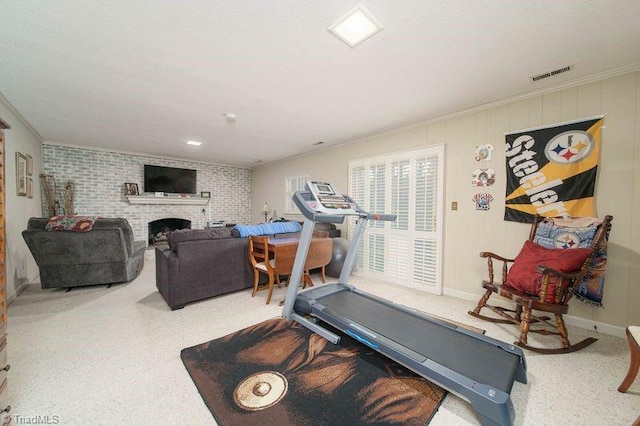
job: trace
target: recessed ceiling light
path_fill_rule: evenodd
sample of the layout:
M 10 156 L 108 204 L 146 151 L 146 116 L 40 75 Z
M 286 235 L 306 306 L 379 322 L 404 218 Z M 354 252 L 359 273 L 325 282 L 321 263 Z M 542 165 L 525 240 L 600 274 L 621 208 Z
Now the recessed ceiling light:
M 194 146 L 198 146 L 202 145 L 202 142 L 194 141 L 190 140 L 186 142 L 188 143 L 186 144 Z
M 351 47 L 354 47 L 368 38 L 380 31 L 384 28 L 380 22 L 368 10 L 364 5 L 360 3 L 346 14 L 333 23 L 327 30 L 342 40 Z

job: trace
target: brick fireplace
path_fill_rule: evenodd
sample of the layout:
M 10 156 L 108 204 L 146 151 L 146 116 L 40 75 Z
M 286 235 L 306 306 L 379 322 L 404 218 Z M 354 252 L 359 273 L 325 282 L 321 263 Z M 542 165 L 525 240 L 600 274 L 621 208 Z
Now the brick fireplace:
M 171 231 L 183 229 L 191 229 L 191 221 L 186 219 L 176 218 L 165 218 L 148 222 L 148 245 L 153 246 L 166 241 L 166 233 Z

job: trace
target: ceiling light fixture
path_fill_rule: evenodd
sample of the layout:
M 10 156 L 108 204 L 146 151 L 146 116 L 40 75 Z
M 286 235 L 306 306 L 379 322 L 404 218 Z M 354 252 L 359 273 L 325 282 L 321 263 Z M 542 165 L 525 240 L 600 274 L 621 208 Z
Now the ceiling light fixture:
M 382 25 L 364 5 L 360 3 L 346 14 L 333 23 L 327 30 L 347 44 L 352 48 L 383 29 Z
M 202 142 L 194 141 L 190 140 L 186 142 L 188 143 L 186 144 L 194 146 L 198 146 L 202 145 Z

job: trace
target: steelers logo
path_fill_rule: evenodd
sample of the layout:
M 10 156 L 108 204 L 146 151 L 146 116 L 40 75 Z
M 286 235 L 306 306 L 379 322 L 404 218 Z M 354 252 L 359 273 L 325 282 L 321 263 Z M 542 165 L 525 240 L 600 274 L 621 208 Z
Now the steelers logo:
M 568 164 L 577 162 L 588 156 L 594 148 L 595 142 L 593 138 L 589 133 L 584 131 L 572 130 L 557 135 L 548 142 L 545 148 L 545 155 L 549 161 L 561 164 Z
M 567 249 L 578 248 L 580 243 L 580 238 L 576 234 L 572 233 L 562 233 L 557 235 L 554 239 L 554 247 L 557 248 Z

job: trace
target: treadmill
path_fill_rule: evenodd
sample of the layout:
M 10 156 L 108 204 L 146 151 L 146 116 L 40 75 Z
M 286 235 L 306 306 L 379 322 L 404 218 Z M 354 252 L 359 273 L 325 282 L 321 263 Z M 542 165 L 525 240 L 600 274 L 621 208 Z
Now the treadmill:
M 470 403 L 484 425 L 513 425 L 515 412 L 509 393 L 515 380 L 526 384 L 526 362 L 521 348 L 454 325 L 418 311 L 358 290 L 347 282 L 357 259 L 357 252 L 369 220 L 395 221 L 396 215 L 366 213 L 350 196 L 339 194 L 331 184 L 325 182 L 309 181 L 304 190 L 296 192 L 292 199 L 305 217 L 283 311 L 283 317 L 294 320 L 334 343 L 339 343 L 340 337 L 321 325 L 326 323 L 462 398 Z M 315 222 L 342 223 L 346 216 L 357 216 L 356 228 L 348 250 L 338 283 L 319 286 L 298 292 Z

